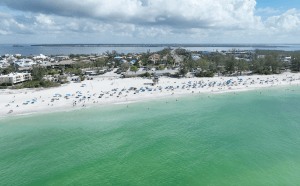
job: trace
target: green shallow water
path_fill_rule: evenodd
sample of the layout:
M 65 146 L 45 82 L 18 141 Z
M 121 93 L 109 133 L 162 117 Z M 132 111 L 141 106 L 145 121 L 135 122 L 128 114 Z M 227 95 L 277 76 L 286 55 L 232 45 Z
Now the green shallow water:
M 246 92 L 218 94 L 210 95 L 195 95 L 178 98 L 170 98 L 130 104 L 116 105 L 91 108 L 68 112 L 11 117 L 0 120 L 0 185 L 141 185 L 214 185 L 218 186 L 235 185 L 300 185 L 300 123 L 299 119 L 300 99 L 300 88 L 296 87 L 257 90 Z

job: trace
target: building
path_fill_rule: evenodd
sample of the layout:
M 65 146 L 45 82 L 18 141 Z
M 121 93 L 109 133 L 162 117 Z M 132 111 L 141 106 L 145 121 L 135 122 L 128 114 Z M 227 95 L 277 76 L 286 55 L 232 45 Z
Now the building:
M 44 59 L 49 59 L 49 57 L 42 54 L 38 55 L 40 56 L 34 56 L 33 59 L 38 60 L 36 59 L 46 60 Z
M 20 83 L 26 81 L 31 80 L 31 74 L 29 73 L 10 73 L 12 74 L 4 75 L 0 76 L 0 84 L 5 83 L 13 83 L 11 84 Z
M 15 62 L 15 66 L 24 67 L 30 67 L 35 64 L 33 60 L 29 59 L 21 59 Z
M 192 60 L 197 60 L 202 58 L 198 55 L 191 55 Z
M 54 59 L 57 61 L 66 60 L 64 59 L 69 59 L 69 56 L 56 56 Z

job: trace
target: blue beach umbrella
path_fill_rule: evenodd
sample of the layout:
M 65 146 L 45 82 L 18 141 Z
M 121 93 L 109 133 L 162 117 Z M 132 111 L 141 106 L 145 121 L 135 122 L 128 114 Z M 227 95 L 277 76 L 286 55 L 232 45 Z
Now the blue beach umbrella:
M 55 95 L 59 95 L 57 92 Z
M 25 101 L 28 103 L 30 103 L 30 101 Z

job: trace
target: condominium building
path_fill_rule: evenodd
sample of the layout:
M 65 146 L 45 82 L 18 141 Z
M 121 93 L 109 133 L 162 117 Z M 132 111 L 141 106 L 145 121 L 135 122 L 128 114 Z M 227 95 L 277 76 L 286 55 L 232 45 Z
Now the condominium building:
M 5 83 L 11 83 L 15 84 L 16 83 L 20 83 L 26 81 L 31 80 L 31 74 L 29 73 L 10 73 L 12 74 L 5 75 L 1 75 L 0 78 L 0 84 Z

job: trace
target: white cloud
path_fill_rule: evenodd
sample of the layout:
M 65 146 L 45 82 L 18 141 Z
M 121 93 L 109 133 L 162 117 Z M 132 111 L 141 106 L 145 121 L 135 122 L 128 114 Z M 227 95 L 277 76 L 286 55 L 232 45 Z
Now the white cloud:
M 281 10 L 276 10 L 272 8 L 268 7 L 264 8 L 260 8 L 256 10 L 256 13 L 260 13 L 271 14 L 279 13 L 280 11 Z
M 265 26 L 266 28 L 270 28 L 273 30 L 278 31 L 282 31 L 287 32 L 285 31 L 290 31 L 294 32 L 295 31 L 299 31 L 300 27 L 300 21 L 299 17 L 300 15 L 296 9 L 291 9 L 281 15 L 277 16 L 273 16 L 269 18 L 265 21 Z
M 149 42 L 160 43 L 160 41 L 167 42 L 217 42 L 221 41 L 228 42 L 247 42 L 262 41 L 266 42 L 275 40 L 269 40 L 271 36 L 280 34 L 285 35 L 291 34 L 296 35 L 299 31 L 299 12 L 295 9 L 291 9 L 283 14 L 269 17 L 266 21 L 262 21 L 260 16 L 256 13 L 272 14 L 278 12 L 270 7 L 256 10 L 256 0 L 136 0 L 88 0 L 84 1 L 80 0 L 52 0 L 51 2 L 44 0 L 23 0 L 14 4 L 12 0 L 3 0 L 9 8 L 13 8 L 19 11 L 23 11 L 25 16 L 15 15 L 7 13 L 0 13 L 0 35 L 27 34 L 33 33 L 48 38 L 61 38 L 63 43 L 68 38 L 86 39 L 94 41 L 97 43 L 104 40 L 113 43 L 115 38 L 127 38 L 128 44 L 132 41 L 141 42 Z

